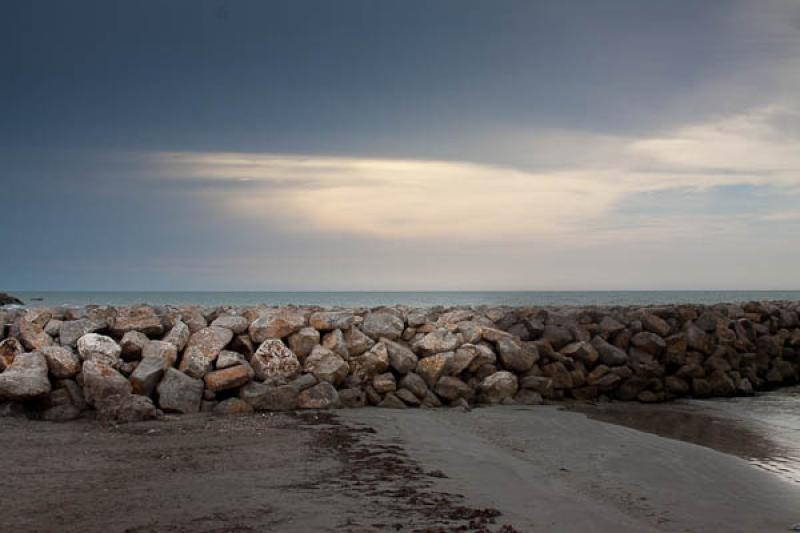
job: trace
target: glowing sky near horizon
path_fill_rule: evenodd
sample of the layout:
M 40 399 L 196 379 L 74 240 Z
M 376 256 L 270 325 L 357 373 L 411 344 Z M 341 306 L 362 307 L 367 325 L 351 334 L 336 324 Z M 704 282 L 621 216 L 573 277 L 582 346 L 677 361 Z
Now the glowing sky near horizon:
M 596 4 L 549 1 L 325 2 L 11 2 L 0 19 L 0 60 L 9 83 L 0 84 L 0 179 L 5 217 L 0 232 L 6 258 L 0 262 L 0 290 L 371 290 L 793 289 L 800 286 L 800 4 L 786 0 L 653 3 L 617 0 Z

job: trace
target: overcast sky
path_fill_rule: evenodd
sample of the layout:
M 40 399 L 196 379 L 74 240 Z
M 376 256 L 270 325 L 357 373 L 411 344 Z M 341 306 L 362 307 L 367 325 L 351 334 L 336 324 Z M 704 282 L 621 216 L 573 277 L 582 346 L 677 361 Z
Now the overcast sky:
M 795 0 L 548 1 L 472 0 L 170 1 L 11 1 L 0 7 L 0 250 L 0 290 L 370 290 L 795 289 L 800 288 L 800 3 Z

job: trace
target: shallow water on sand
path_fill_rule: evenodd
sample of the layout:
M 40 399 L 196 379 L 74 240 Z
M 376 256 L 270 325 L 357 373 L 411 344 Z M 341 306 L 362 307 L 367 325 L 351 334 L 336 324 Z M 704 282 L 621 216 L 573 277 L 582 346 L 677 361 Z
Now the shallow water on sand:
M 681 400 L 666 404 L 652 405 L 612 403 L 575 408 L 591 418 L 620 425 L 666 437 L 693 443 L 743 458 L 755 466 L 773 473 L 791 482 L 800 484 L 800 387 L 793 387 L 749 397 L 703 400 Z

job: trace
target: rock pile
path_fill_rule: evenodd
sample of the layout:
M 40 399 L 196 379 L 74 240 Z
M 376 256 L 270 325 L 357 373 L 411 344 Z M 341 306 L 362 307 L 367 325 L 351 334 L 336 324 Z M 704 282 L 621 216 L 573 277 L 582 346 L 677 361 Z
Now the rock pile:
M 0 307 L 0 411 L 21 411 L 48 420 L 69 420 L 92 408 L 105 417 L 123 421 L 155 418 L 160 412 L 189 413 L 212 410 L 220 413 L 375 405 L 393 408 L 455 406 L 482 403 L 540 403 L 544 401 L 609 399 L 657 402 L 685 396 L 701 397 L 738 395 L 797 382 L 800 375 L 800 302 L 752 302 L 740 304 L 548 309 L 499 307 L 328 309 L 312 307 L 185 307 L 161 306 L 58 308 Z

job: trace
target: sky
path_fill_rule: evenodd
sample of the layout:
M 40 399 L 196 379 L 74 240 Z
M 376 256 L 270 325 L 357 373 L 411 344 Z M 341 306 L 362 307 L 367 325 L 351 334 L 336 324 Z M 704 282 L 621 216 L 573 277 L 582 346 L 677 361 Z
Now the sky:
M 800 2 L 795 0 L 549 1 L 484 0 L 88 1 L 1 0 L 0 5 L 0 243 L 0 290 L 565 290 L 799 289 L 800 264 Z

